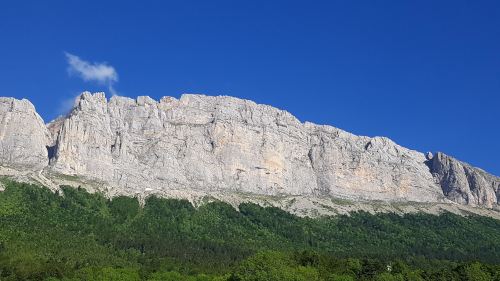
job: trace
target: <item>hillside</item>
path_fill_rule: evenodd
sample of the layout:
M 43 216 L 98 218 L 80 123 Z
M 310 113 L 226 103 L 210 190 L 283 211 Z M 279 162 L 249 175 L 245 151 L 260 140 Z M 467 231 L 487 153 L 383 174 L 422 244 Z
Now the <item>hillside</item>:
M 197 208 L 184 200 L 149 197 L 142 208 L 136 198 L 118 197 L 110 200 L 99 194 L 90 194 L 83 189 L 64 187 L 59 195 L 43 187 L 5 181 L 6 189 L 0 193 L 0 280 L 7 280 L 417 280 L 497 280 L 500 275 L 500 240 L 500 220 L 473 215 L 466 217 L 445 213 L 438 216 L 420 213 L 407 215 L 354 213 L 349 216 L 326 217 L 313 219 L 295 216 L 276 208 L 264 208 L 254 204 L 240 204 L 239 211 L 224 202 L 212 202 Z

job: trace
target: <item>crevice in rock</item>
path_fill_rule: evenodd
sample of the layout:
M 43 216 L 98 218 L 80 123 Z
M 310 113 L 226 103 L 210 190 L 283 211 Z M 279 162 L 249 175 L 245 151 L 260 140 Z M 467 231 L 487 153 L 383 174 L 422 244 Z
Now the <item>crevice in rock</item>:
M 365 151 L 370 149 L 373 145 L 371 141 L 369 141 L 364 147 Z
M 428 167 L 429 171 L 433 176 L 435 173 L 433 165 L 433 159 L 430 160 L 428 160 L 424 161 L 424 164 Z
M 49 163 L 55 158 L 57 151 L 57 144 L 55 144 L 51 146 L 46 146 L 46 150 L 47 149 Z
M 481 187 L 477 185 L 478 179 L 476 178 L 477 174 L 476 176 L 473 171 L 469 170 L 468 168 L 464 166 L 463 171 L 466 177 L 467 183 L 467 188 L 469 192 L 466 193 L 467 197 L 467 204 L 468 202 L 470 205 L 470 201 L 474 201 L 476 205 L 477 204 L 480 204 L 479 200 L 481 200 L 480 196 L 481 190 L 480 192 Z
M 313 152 L 313 148 L 311 148 L 308 153 L 307 155 L 311 166 L 314 170 Z
M 449 176 L 449 171 L 445 170 L 445 169 L 439 161 L 439 157 L 436 155 L 432 157 L 426 157 L 426 161 L 423 162 L 428 168 L 433 178 L 440 188 L 442 193 L 445 198 L 451 199 L 451 194 L 453 190 L 450 186 L 449 181 L 450 183 Z

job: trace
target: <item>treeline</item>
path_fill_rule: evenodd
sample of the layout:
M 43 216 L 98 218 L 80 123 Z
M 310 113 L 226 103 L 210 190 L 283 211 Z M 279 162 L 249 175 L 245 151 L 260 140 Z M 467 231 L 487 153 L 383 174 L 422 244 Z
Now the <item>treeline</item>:
M 276 208 L 264 208 L 254 204 L 241 204 L 238 211 L 226 203 L 218 202 L 208 203 L 196 209 L 188 201 L 150 197 L 142 208 L 136 198 L 120 197 L 109 200 L 100 194 L 89 194 L 85 190 L 63 187 L 63 194 L 56 194 L 45 188 L 13 182 L 5 182 L 6 190 L 0 193 L 0 280 L 500 280 L 500 221 L 491 218 L 476 216 L 463 217 L 447 213 L 438 216 L 426 214 L 409 214 L 405 215 L 356 213 L 346 216 L 316 218 L 300 218 Z

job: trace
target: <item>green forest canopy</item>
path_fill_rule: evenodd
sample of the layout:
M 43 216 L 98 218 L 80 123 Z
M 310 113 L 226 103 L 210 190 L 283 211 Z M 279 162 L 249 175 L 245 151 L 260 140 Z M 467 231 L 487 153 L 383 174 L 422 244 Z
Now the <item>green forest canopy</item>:
M 136 198 L 117 197 L 110 200 L 99 194 L 91 194 L 80 188 L 62 187 L 63 194 L 54 193 L 43 187 L 13 182 L 5 182 L 6 190 L 0 193 L 0 280 L 500 280 L 500 221 L 488 217 L 474 216 L 464 217 L 445 212 L 439 216 L 421 213 L 404 215 L 356 213 L 346 216 L 311 218 L 298 217 L 276 208 L 265 208 L 249 203 L 240 204 L 239 212 L 225 202 L 212 202 L 195 209 L 188 201 L 149 197 L 142 208 Z

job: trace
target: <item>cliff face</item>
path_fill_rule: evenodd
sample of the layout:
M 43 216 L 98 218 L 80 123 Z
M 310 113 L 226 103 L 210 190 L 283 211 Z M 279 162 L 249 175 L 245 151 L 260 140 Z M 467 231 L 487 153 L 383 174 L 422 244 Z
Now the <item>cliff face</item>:
M 442 187 L 444 195 L 451 200 L 463 204 L 485 206 L 491 208 L 498 204 L 500 196 L 500 178 L 491 175 L 480 169 L 472 167 L 468 165 L 442 153 L 438 153 L 432 160 L 432 171 Z
M 423 202 L 445 202 L 446 198 L 462 204 L 496 206 L 499 193 L 499 179 L 440 153 L 430 160 L 422 153 L 404 148 L 386 138 L 378 137 L 373 138 L 356 136 L 333 127 L 300 122 L 289 113 L 269 106 L 235 98 L 222 96 L 183 95 L 180 99 L 165 97 L 158 102 L 148 97 L 129 98 L 114 96 L 108 101 L 103 93 L 92 94 L 87 92 L 80 96 L 70 114 L 45 126 L 29 102 L 6 99 L 14 103 L 27 104 L 14 115 L 12 107 L 0 104 L 0 114 L 3 118 L 0 140 L 2 165 L 43 169 L 48 174 L 72 175 L 98 181 L 110 187 L 113 193 L 132 195 L 153 193 L 170 194 L 175 190 L 180 197 L 206 193 L 237 193 L 270 196 L 290 195 L 317 198 L 337 197 L 355 200 L 410 201 Z
M 267 195 L 289 194 L 294 195 L 328 196 L 332 195 L 357 199 L 436 201 L 441 199 L 442 193 L 425 164 L 426 159 L 423 154 L 403 148 L 384 138 L 358 137 L 335 128 L 307 123 L 303 124 L 288 113 L 271 107 L 229 97 L 211 97 L 195 95 L 183 95 L 180 100 L 165 98 L 158 102 L 146 97 L 140 97 L 135 100 L 122 97 L 112 97 L 108 103 L 103 94 L 84 93 L 80 98 L 74 110 L 62 125 L 58 138 L 57 152 L 51 168 L 60 173 L 80 175 L 105 181 L 134 193 L 149 189 L 169 189 L 226 190 Z
M 12 98 L 8 98 L 0 97 L 0 166 L 4 167 L 22 169 L 30 171 L 35 171 L 43 169 L 48 163 L 48 154 L 46 146 L 49 143 L 50 135 L 41 117 L 37 114 L 33 105 L 27 99 L 19 100 Z

